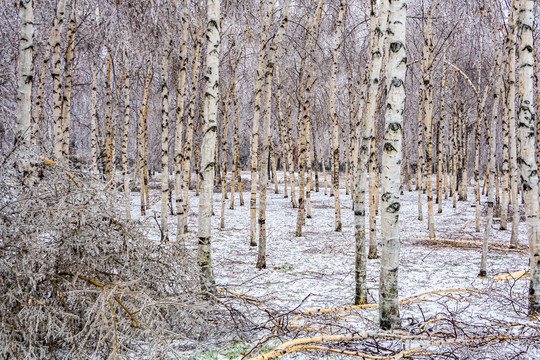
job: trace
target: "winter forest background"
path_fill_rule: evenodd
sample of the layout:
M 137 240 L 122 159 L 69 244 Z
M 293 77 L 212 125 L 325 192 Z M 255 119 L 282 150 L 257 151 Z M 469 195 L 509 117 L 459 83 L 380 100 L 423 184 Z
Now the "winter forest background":
M 531 0 L 420 1 L 416 0 L 262 0 L 258 1 L 116 0 L 3 0 L 0 9 L 0 236 L 0 357 L 7 359 L 68 358 L 91 359 L 171 358 L 222 359 L 324 358 L 415 359 L 534 359 L 540 357 L 540 254 L 538 167 L 540 142 L 536 113 L 540 99 L 538 68 L 538 2 Z

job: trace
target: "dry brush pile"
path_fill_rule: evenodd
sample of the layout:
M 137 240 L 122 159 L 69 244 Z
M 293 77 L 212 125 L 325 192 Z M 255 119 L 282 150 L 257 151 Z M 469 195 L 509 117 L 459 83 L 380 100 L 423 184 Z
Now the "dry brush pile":
M 235 314 L 218 302 L 210 300 L 198 290 L 198 275 L 195 261 L 180 245 L 150 241 L 135 222 L 126 222 L 121 214 L 124 208 L 121 194 L 83 171 L 73 171 L 47 159 L 24 155 L 19 151 L 0 159 L 0 336 L 0 359 L 43 358 L 133 358 L 158 358 L 191 348 L 202 342 L 208 343 L 210 336 L 232 330 L 224 325 Z

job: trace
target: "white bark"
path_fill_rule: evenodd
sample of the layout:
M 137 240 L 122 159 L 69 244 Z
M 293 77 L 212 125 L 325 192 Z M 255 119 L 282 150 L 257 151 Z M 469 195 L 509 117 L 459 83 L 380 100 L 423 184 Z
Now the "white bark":
M 282 9 L 281 22 L 276 39 L 272 43 L 269 50 L 268 55 L 267 65 L 264 88 L 265 93 L 264 100 L 263 136 L 262 143 L 263 150 L 261 158 L 260 175 L 259 216 L 258 220 L 259 226 L 259 242 L 257 266 L 258 269 L 266 268 L 266 197 L 268 174 L 268 160 L 270 152 L 270 148 L 272 139 L 271 126 L 271 102 L 273 74 L 277 50 L 285 33 L 288 22 L 288 15 L 290 0 L 285 0 Z
M 201 52 L 202 45 L 195 30 L 194 37 L 193 61 L 192 76 L 192 84 L 188 108 L 189 108 L 189 112 L 186 129 L 183 160 L 183 184 L 184 188 L 183 197 L 183 204 L 182 223 L 184 228 L 184 232 L 187 231 L 187 220 L 189 201 L 188 195 L 189 191 L 191 174 L 191 158 L 193 139 L 195 112 L 195 104 L 198 87 L 200 66 Z
M 58 26 L 55 30 L 52 43 L 53 43 L 52 66 L 51 74 L 53 82 L 53 97 L 54 107 L 53 111 L 54 133 L 54 144 L 55 142 L 54 153 L 56 158 L 62 158 L 62 144 L 61 140 L 62 134 L 62 97 L 60 73 L 61 58 L 60 49 L 60 44 L 62 27 L 66 3 L 66 0 L 59 0 L 56 11 L 56 22 Z
M 184 124 L 183 120 L 185 99 L 186 81 L 187 55 L 187 42 L 189 33 L 188 28 L 189 23 L 187 9 L 184 8 L 182 19 L 182 41 L 180 47 L 180 70 L 176 95 L 176 118 L 175 141 L 175 197 L 177 224 L 176 237 L 176 241 L 180 241 L 184 231 L 183 217 L 184 213 L 184 209 L 183 205 L 184 199 L 184 183 L 182 179 L 182 165 L 183 161 L 182 146 L 182 136 Z
M 255 100 L 255 109 L 253 117 L 252 138 L 250 158 L 251 160 L 251 185 L 250 208 L 250 246 L 256 246 L 257 228 L 256 196 L 257 190 L 257 177 L 259 142 L 259 126 L 261 106 L 264 58 L 267 42 L 268 31 L 272 16 L 272 11 L 274 4 L 274 0 L 270 0 L 268 6 L 264 25 L 262 31 L 261 47 L 258 60 L 257 79 L 255 87 L 255 91 L 256 95 Z
M 361 142 L 358 152 L 358 158 L 356 170 L 354 201 L 355 243 L 356 243 L 355 280 L 356 285 L 355 296 L 355 304 L 367 303 L 366 264 L 366 210 L 365 197 L 368 174 L 368 161 L 371 150 L 371 141 L 375 119 L 376 101 L 379 85 L 384 52 L 383 48 L 385 39 L 385 35 L 388 22 L 388 8 L 389 4 L 388 0 L 383 0 L 381 4 L 377 21 L 377 25 L 374 30 L 373 43 L 368 83 L 367 86 L 367 99 L 366 103 L 363 130 L 361 136 Z
M 70 127 L 72 92 L 73 69 L 74 47 L 73 43 L 76 26 L 76 2 L 73 2 L 72 13 L 70 23 L 70 27 L 67 39 L 65 60 L 64 64 L 65 72 L 65 83 L 63 96 L 62 117 L 62 138 L 61 142 L 62 148 L 62 157 L 66 157 L 69 155 L 70 137 Z
M 382 329 L 396 328 L 400 326 L 400 322 L 398 302 L 398 274 L 400 250 L 399 227 L 400 197 L 399 199 L 402 150 L 402 140 L 401 131 L 405 100 L 405 89 L 404 84 L 407 61 L 405 45 L 407 3 L 403 0 L 390 0 L 388 33 L 390 52 L 389 51 L 387 85 L 388 93 L 385 120 L 385 130 L 382 163 L 382 184 L 381 223 L 382 245 L 379 295 L 380 325 Z
M 168 98 L 169 94 L 168 87 L 168 59 L 172 42 L 172 35 L 170 27 L 167 36 L 167 43 L 163 54 L 162 65 L 161 91 L 162 103 L 162 115 L 161 120 L 162 138 L 161 136 L 162 151 L 161 168 L 162 166 L 161 179 L 161 240 L 168 240 L 168 213 L 169 183 L 169 166 L 168 162 L 169 136 L 169 105 Z
M 336 28 L 334 41 L 333 60 L 332 73 L 330 87 L 330 112 L 333 123 L 333 127 L 332 140 L 333 144 L 332 148 L 333 152 L 332 156 L 333 162 L 332 181 L 334 197 L 335 215 L 335 231 L 341 232 L 342 228 L 341 215 L 341 209 L 339 193 L 339 179 L 340 175 L 339 166 L 339 125 L 338 120 L 339 120 L 335 104 L 335 92 L 338 67 L 338 58 L 339 50 L 342 39 L 342 31 L 345 3 L 343 0 L 340 3 L 339 13 Z
M 18 76 L 16 123 L 16 141 L 20 141 L 24 144 L 28 144 L 30 138 L 31 126 L 31 114 L 33 74 L 33 36 L 34 30 L 33 23 L 34 19 L 33 10 L 33 0 L 23 0 L 18 2 L 20 6 L 19 11 L 20 20 L 19 43 Z
M 529 254 L 531 281 L 529 293 L 529 313 L 534 316 L 540 312 L 540 264 L 539 260 L 540 242 L 540 229 L 538 183 L 538 178 L 535 157 L 535 125 L 534 96 L 533 87 L 534 81 L 533 62 L 533 38 L 534 0 L 522 0 L 519 19 L 520 36 L 519 41 L 519 92 L 521 96 L 518 111 L 518 136 L 520 147 L 519 161 L 525 207 L 526 221 L 528 230 Z
M 46 132 L 40 135 L 39 130 L 39 125 L 41 118 L 43 106 L 43 99 L 45 79 L 47 72 L 50 58 L 52 42 L 56 27 L 57 27 L 56 20 L 52 27 L 50 36 L 47 44 L 47 48 L 43 60 L 43 66 L 41 72 L 38 88 L 36 99 L 35 109 L 34 110 L 32 136 L 33 137 L 32 141 L 36 142 L 39 136 L 42 140 L 46 136 Z
M 91 170 L 94 175 L 98 174 L 98 143 L 97 126 L 98 128 L 97 119 L 97 68 L 97 53 L 94 57 L 93 65 L 92 88 L 91 116 L 91 144 L 92 162 L 92 166 Z
M 211 260 L 211 248 L 210 244 L 214 175 L 216 142 L 217 138 L 217 107 L 219 96 L 219 64 L 220 42 L 220 0 L 207 0 L 207 23 L 206 36 L 207 40 L 206 59 L 206 86 L 204 104 L 204 112 L 203 135 L 201 151 L 201 166 L 200 170 L 201 186 L 198 221 L 198 236 L 199 240 L 198 253 L 198 262 L 200 269 L 201 290 L 216 294 L 216 290 Z
M 494 193 L 495 181 L 496 151 L 496 135 L 498 120 L 498 109 L 501 91 L 503 87 L 501 70 L 499 61 L 500 53 L 497 49 L 495 56 L 495 61 L 494 68 L 496 72 L 495 89 L 493 96 L 493 102 L 491 123 L 488 130 L 488 140 L 489 152 L 488 167 L 489 175 L 487 190 L 488 196 L 487 207 L 487 217 L 484 234 L 482 247 L 481 264 L 479 273 L 479 277 L 485 277 L 487 274 L 487 263 L 488 243 L 493 222 L 495 191 Z
M 517 25 L 513 33 L 511 48 L 509 70 L 508 74 L 509 78 L 508 85 L 509 87 L 507 104 L 509 120 L 510 154 L 509 158 L 510 162 L 510 174 L 511 180 L 510 187 L 511 191 L 512 213 L 512 226 L 510 243 L 511 247 L 516 247 L 518 240 L 519 214 L 518 183 L 519 185 L 517 158 L 516 120 L 516 113 L 515 102 L 516 96 L 515 79 L 516 59 L 515 55 L 516 47 Z M 513 8 L 511 10 L 517 18 L 518 13 L 517 8 L 518 7 L 517 3 L 522 2 L 527 0 L 516 0 L 512 2 Z M 523 52 L 520 48 L 520 54 Z
M 125 65 L 124 94 L 124 124 L 122 142 L 122 166 L 123 188 L 125 196 L 126 208 L 126 217 L 129 221 L 131 218 L 131 214 L 130 210 L 131 206 L 131 194 L 129 177 L 128 152 L 128 141 L 130 117 L 130 71 L 129 52 L 128 48 L 129 44 L 129 36 L 126 40 L 126 46 L 124 50 L 125 60 L 126 64 Z

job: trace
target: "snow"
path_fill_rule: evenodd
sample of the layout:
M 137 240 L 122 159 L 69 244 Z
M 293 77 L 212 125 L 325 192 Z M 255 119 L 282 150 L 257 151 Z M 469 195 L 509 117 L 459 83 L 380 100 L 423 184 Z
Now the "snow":
M 258 300 L 269 309 L 281 309 L 285 312 L 298 308 L 287 320 L 302 311 L 313 309 L 346 306 L 352 305 L 354 294 L 354 228 L 351 196 L 345 194 L 344 183 L 340 189 L 343 229 L 341 233 L 334 232 L 334 198 L 324 194 L 324 182 L 320 181 L 320 192 L 311 192 L 313 218 L 306 220 L 302 237 L 295 237 L 297 209 L 292 208 L 290 198 L 283 197 L 283 178 L 280 172 L 280 194 L 274 194 L 273 183 L 269 184 L 266 221 L 267 227 L 267 269 L 256 270 L 257 248 L 249 246 L 249 187 L 244 188 L 244 206 L 239 205 L 238 193 L 235 194 L 235 210 L 229 210 L 229 199 L 226 203 L 225 228 L 219 230 L 221 202 L 221 193 L 215 193 L 212 241 L 212 259 L 218 288 L 245 295 Z M 496 281 L 492 278 L 498 274 L 527 269 L 529 260 L 526 252 L 490 250 L 488 262 L 488 277 L 481 279 L 477 277 L 480 266 L 481 248 L 463 248 L 438 246 L 414 239 L 428 238 L 426 212 L 423 221 L 418 220 L 417 199 L 418 193 L 405 191 L 401 199 L 400 225 L 401 251 L 399 275 L 399 299 L 431 291 L 454 289 L 469 289 L 475 292 L 452 292 L 423 296 L 420 302 L 402 305 L 400 309 L 404 328 L 423 323 L 426 319 L 452 315 L 469 323 L 476 328 L 486 327 L 486 332 L 511 330 L 506 323 L 533 324 L 534 320 L 526 318 L 528 279 Z M 452 198 L 444 200 L 442 214 L 435 213 L 435 227 L 437 238 L 481 241 L 486 222 L 481 221 L 481 233 L 474 232 L 474 221 L 463 228 L 465 222 L 474 218 L 474 192 L 470 186 L 467 202 L 459 201 L 456 209 L 452 208 Z M 346 312 L 352 316 L 339 320 L 355 331 L 377 330 L 378 308 Z M 194 192 L 190 192 L 189 232 L 185 238 L 187 246 L 195 252 L 197 247 L 196 231 L 198 200 Z M 378 299 L 379 259 L 368 260 L 368 301 L 375 304 Z M 490 242 L 509 242 L 510 230 L 499 231 L 499 223 L 494 221 Z M 160 211 L 157 191 L 149 215 L 143 221 L 149 225 L 157 223 L 151 218 Z M 519 231 L 520 248 L 527 246 L 527 231 L 525 223 L 521 221 Z M 316 315 L 302 317 L 297 323 L 307 325 L 320 321 Z M 138 194 L 133 193 L 133 216 L 140 214 Z M 169 215 L 169 229 L 176 230 L 176 218 Z M 539 349 L 528 350 L 532 359 L 540 355 Z M 380 216 L 377 220 L 377 235 L 380 243 Z M 286 355 L 293 358 L 310 355 L 306 353 Z M 156 228 L 150 235 L 159 240 L 159 232 Z M 427 212 L 426 195 L 423 210 Z M 242 173 L 243 178 L 249 178 L 249 173 Z M 486 203 L 487 198 L 482 197 L 481 205 Z

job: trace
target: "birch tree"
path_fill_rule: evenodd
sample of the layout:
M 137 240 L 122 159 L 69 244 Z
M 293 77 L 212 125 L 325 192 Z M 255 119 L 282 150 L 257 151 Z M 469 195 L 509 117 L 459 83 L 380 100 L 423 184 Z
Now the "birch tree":
M 193 35 L 194 48 L 193 51 L 192 83 L 188 106 L 189 112 L 187 122 L 184 147 L 183 164 L 182 168 L 183 174 L 184 191 L 183 196 L 183 205 L 184 209 L 182 215 L 182 221 L 184 228 L 184 232 L 187 231 L 187 220 L 189 201 L 188 195 L 189 193 L 191 173 L 191 157 L 193 140 L 195 113 L 195 106 L 196 96 L 198 89 L 200 65 L 202 46 L 196 28 Z
M 66 3 L 66 0 L 59 0 L 56 11 L 56 18 L 55 22 L 59 25 L 55 29 L 53 40 L 53 44 L 52 65 L 51 74 L 53 82 L 53 104 L 54 102 L 53 116 L 55 140 L 54 153 L 56 158 L 62 158 L 62 144 L 61 140 L 62 134 L 62 92 L 60 74 L 61 57 L 60 50 L 61 33 L 63 22 Z
M 510 174 L 512 170 L 511 159 L 512 150 L 511 133 L 511 121 L 514 116 L 515 106 L 513 105 L 515 100 L 515 56 L 516 22 L 517 13 L 515 13 L 515 0 L 513 0 L 510 5 L 508 24 L 508 32 L 505 41 L 505 50 L 504 66 L 506 74 L 505 81 L 509 86 L 505 103 L 502 126 L 503 136 L 503 160 L 502 167 L 503 185 L 501 211 L 501 216 L 500 229 L 503 230 L 507 229 L 508 213 L 508 209 L 511 192 Z M 512 113 L 509 112 L 513 109 Z
M 168 240 L 168 213 L 169 183 L 169 174 L 168 155 L 169 143 L 168 139 L 169 135 L 169 103 L 168 98 L 169 94 L 168 87 L 168 61 L 171 45 L 172 47 L 172 33 L 169 26 L 167 33 L 167 42 L 164 50 L 162 62 L 161 90 L 162 104 L 161 124 L 162 136 L 161 141 L 162 147 L 161 170 L 162 168 L 161 177 L 161 240 Z
M 424 105 L 425 109 L 424 120 L 424 134 L 426 142 L 425 157 L 425 170 L 424 170 L 426 181 L 425 188 L 427 189 L 428 211 L 428 222 L 429 238 L 435 239 L 434 211 L 433 206 L 432 166 L 432 138 L 433 110 L 433 84 L 431 80 L 434 60 L 434 47 L 432 34 L 433 10 L 436 18 L 437 14 L 438 0 L 431 3 L 428 15 L 427 33 L 426 33 L 424 46 L 426 50 L 424 53 L 427 58 L 424 58 L 425 64 L 424 72 L 422 78 L 422 83 L 424 87 Z M 421 192 L 418 198 L 421 199 Z
M 126 36 L 126 44 L 124 50 L 124 56 L 126 64 L 125 67 L 124 90 L 124 124 L 122 140 L 122 170 L 123 188 L 125 196 L 126 206 L 126 217 L 129 221 L 131 218 L 131 194 L 129 178 L 128 153 L 128 141 L 130 118 L 130 63 L 128 55 L 129 53 L 129 36 Z
M 340 3 L 339 11 L 334 41 L 333 60 L 330 88 L 330 111 L 333 124 L 332 141 L 333 145 L 332 148 L 333 152 L 332 185 L 334 197 L 335 215 L 335 231 L 341 232 L 342 228 L 340 199 L 339 194 L 339 180 L 340 174 L 339 163 L 339 119 L 335 104 L 335 95 L 336 81 L 338 69 L 338 57 L 342 34 L 343 19 L 345 11 L 345 1 L 343 0 Z
M 215 152 L 217 136 L 217 107 L 219 96 L 219 73 L 220 35 L 220 0 L 207 0 L 207 22 L 206 35 L 207 41 L 206 58 L 204 111 L 203 138 L 201 152 L 201 169 L 200 174 L 202 182 L 199 205 L 198 226 L 198 236 L 199 240 L 198 251 L 198 264 L 200 268 L 200 274 L 201 290 L 213 293 L 217 292 L 215 285 L 211 260 L 211 247 L 210 243 L 215 161 Z
M 402 138 L 401 131 L 405 100 L 405 88 L 404 84 L 407 61 L 405 46 L 407 2 L 403 0 L 390 0 L 388 27 L 389 45 L 390 49 L 388 63 L 387 90 L 388 95 L 385 119 L 385 131 L 383 143 L 382 170 L 382 183 L 381 224 L 382 246 L 380 280 L 379 291 L 379 321 L 382 329 L 387 329 L 400 327 L 400 320 L 398 302 L 398 274 L 400 250 L 399 227 L 400 200 L 399 195 L 402 151 L 401 142 Z
M 272 11 L 274 4 L 274 0 L 270 0 L 268 4 L 265 20 L 262 31 L 261 47 L 259 55 L 257 73 L 257 79 L 255 87 L 255 108 L 253 118 L 250 160 L 251 160 L 251 185 L 250 208 L 250 246 L 256 246 L 257 228 L 257 180 L 259 137 L 259 124 L 261 108 L 263 74 L 264 70 L 264 61 L 267 42 L 268 30 L 269 29 L 272 16 Z
M 39 135 L 39 125 L 41 118 L 43 107 L 43 100 L 45 80 L 48 68 L 50 58 L 52 42 L 57 26 L 56 19 L 55 20 L 52 27 L 50 36 L 47 44 L 47 48 L 44 54 L 43 63 L 39 82 L 38 89 L 36 96 L 36 101 L 34 110 L 33 123 L 32 135 L 33 139 L 32 141 L 36 142 Z
M 19 14 L 20 19 L 19 42 L 18 77 L 17 96 L 16 129 L 16 141 L 27 145 L 29 144 L 31 128 L 31 116 L 33 73 L 33 43 L 34 29 L 33 24 L 34 20 L 33 7 L 33 0 L 24 0 L 20 1 Z
M 309 115 L 311 98 L 311 94 L 313 83 L 313 76 L 314 66 L 313 61 L 308 62 L 308 57 L 314 57 L 316 42 L 322 11 L 324 0 L 321 0 L 318 5 L 314 16 L 309 18 L 306 34 L 305 45 L 309 55 L 302 58 L 299 75 L 299 85 L 298 96 L 299 100 L 298 121 L 298 148 L 299 154 L 298 158 L 299 166 L 299 188 L 297 221 L 296 232 L 297 237 L 302 236 L 302 228 L 305 224 L 306 212 L 307 207 L 308 217 L 311 217 L 310 205 L 311 177 L 311 160 L 309 140 L 310 136 L 310 119 Z M 306 183 L 306 171 L 308 175 Z M 304 71 L 306 75 L 304 80 Z M 306 63 L 310 64 L 307 67 Z
M 366 267 L 366 214 L 365 196 L 367 184 L 368 162 L 375 119 L 376 101 L 379 85 L 384 52 L 383 48 L 385 39 L 385 35 L 388 22 L 388 14 L 389 0 L 382 0 L 376 25 L 374 29 L 373 43 L 368 77 L 366 105 L 364 111 L 364 121 L 357 161 L 356 172 L 354 202 L 354 211 L 355 233 L 356 252 L 355 271 L 356 277 L 355 304 L 362 304 L 367 302 Z
M 271 111 L 272 87 L 273 75 L 276 58 L 276 53 L 287 28 L 288 20 L 288 13 L 290 4 L 290 0 L 285 0 L 283 4 L 280 26 L 275 40 L 272 42 L 267 55 L 267 63 L 264 88 L 264 105 L 263 134 L 262 145 L 263 149 L 261 158 L 260 175 L 259 216 L 258 220 L 259 226 L 259 241 L 257 265 L 258 269 L 266 268 L 266 199 L 268 173 L 268 160 L 270 152 L 270 148 L 272 139 L 270 122 L 271 118 Z
M 488 131 L 488 137 L 489 155 L 488 164 L 489 176 L 487 190 L 488 197 L 487 206 L 487 216 L 483 240 L 482 249 L 481 264 L 479 273 L 479 277 L 485 277 L 487 274 L 487 261 L 488 243 L 491 231 L 493 220 L 495 194 L 494 190 L 496 178 L 495 179 L 496 165 L 496 134 L 498 122 L 498 108 L 503 85 L 500 64 L 500 52 L 498 49 L 495 54 L 495 62 L 494 67 L 496 76 L 495 81 L 495 90 L 493 96 L 493 102 L 491 122 Z M 497 36 L 494 35 L 495 43 L 497 43 Z
M 186 70 L 188 62 L 187 55 L 188 25 L 189 25 L 187 8 L 184 6 L 182 17 L 182 38 L 180 46 L 180 52 L 179 56 L 180 66 L 176 96 L 176 116 L 175 139 L 175 199 L 177 224 L 176 235 L 176 241 L 180 241 L 184 231 L 184 225 L 183 221 L 184 217 L 184 188 L 185 184 L 182 178 L 182 165 L 183 161 L 182 144 L 182 136 L 184 124 L 183 119 L 185 105 L 186 85 Z
M 76 9 L 77 1 L 73 1 L 72 14 L 66 44 L 66 50 L 64 64 L 65 83 L 62 102 L 62 134 L 61 139 L 62 153 L 62 157 L 66 158 L 69 154 L 70 138 L 70 124 L 71 112 L 73 73 L 74 66 L 73 62 L 74 58 L 74 38 L 76 27 Z
M 512 226 L 510 243 L 511 247 L 516 247 L 518 239 L 519 215 L 518 182 L 517 151 L 516 124 L 516 110 L 515 106 L 516 92 L 515 83 L 516 55 L 515 57 L 516 48 L 517 26 L 515 26 L 511 34 L 509 45 L 509 51 L 508 85 L 507 99 L 506 104 L 509 125 L 510 149 L 509 157 L 510 163 L 510 175 L 511 181 L 510 186 L 511 190 L 512 212 Z M 518 15 L 518 2 L 523 0 L 515 0 L 511 2 L 511 12 L 516 19 Z
M 97 65 L 98 55 L 96 52 L 93 57 L 92 68 L 92 89 L 91 112 L 91 148 L 92 164 L 91 171 L 95 176 L 98 172 L 98 139 L 97 130 L 98 126 L 97 113 L 97 102 L 98 92 L 97 85 L 98 67 Z
M 518 110 L 518 118 L 519 124 L 518 138 L 520 147 L 519 162 L 521 166 L 520 171 L 528 232 L 529 252 L 529 260 L 531 279 L 529 294 L 529 314 L 536 315 L 540 312 L 540 264 L 539 260 L 540 242 L 540 226 L 539 211 L 538 178 L 535 157 L 535 129 L 534 94 L 533 87 L 534 81 L 533 34 L 534 12 L 533 14 L 534 0 L 522 0 L 519 15 L 519 90 L 520 98 Z M 517 208 L 517 203 L 513 204 Z

